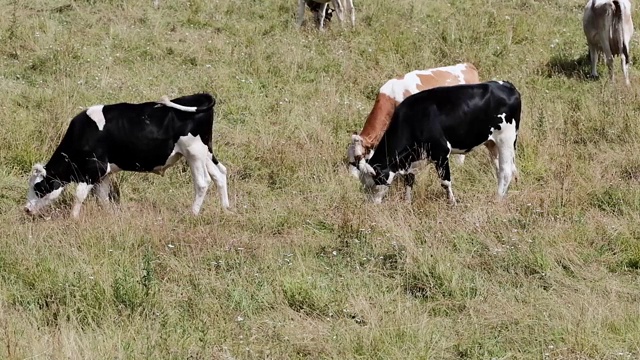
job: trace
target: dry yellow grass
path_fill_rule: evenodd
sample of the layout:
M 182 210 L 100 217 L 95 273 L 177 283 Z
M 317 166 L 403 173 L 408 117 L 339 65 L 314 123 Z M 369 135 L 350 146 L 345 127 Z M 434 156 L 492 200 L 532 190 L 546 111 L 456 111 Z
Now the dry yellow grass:
M 640 145 L 638 72 L 631 68 L 632 86 L 585 79 L 587 50 L 581 27 L 582 1 L 395 1 L 369 0 L 356 3 L 357 27 L 341 29 L 337 20 L 322 35 L 309 26 L 296 30 L 294 1 L 163 1 L 157 10 L 150 1 L 0 0 L 0 85 L 3 90 L 0 127 L 0 358 L 143 358 L 242 359 L 246 358 L 619 359 L 640 357 Z M 521 177 L 503 204 L 492 201 L 496 183 L 484 149 L 469 156 L 464 165 L 453 167 L 453 185 L 460 205 L 449 207 L 431 166 L 418 175 L 414 206 L 406 207 L 397 187 L 381 207 L 366 203 L 357 182 L 348 175 L 344 161 L 350 132 L 361 128 L 378 89 L 387 79 L 411 70 L 451 64 L 462 61 L 475 63 L 483 80 L 506 79 L 516 84 L 523 96 L 523 118 L 517 156 Z M 29 219 L 21 213 L 31 164 L 48 159 L 72 117 L 84 107 L 99 103 L 150 101 L 164 94 L 179 95 L 208 90 L 217 97 L 214 149 L 229 170 L 230 196 L 236 215 L 223 214 L 216 193 L 211 190 L 199 218 L 188 214 L 193 195 L 189 170 L 180 164 L 165 175 L 118 174 L 123 205 L 105 210 L 91 199 L 76 222 L 68 218 L 70 193 L 53 207 L 50 220 Z M 637 41 L 632 41 L 632 59 L 638 55 Z

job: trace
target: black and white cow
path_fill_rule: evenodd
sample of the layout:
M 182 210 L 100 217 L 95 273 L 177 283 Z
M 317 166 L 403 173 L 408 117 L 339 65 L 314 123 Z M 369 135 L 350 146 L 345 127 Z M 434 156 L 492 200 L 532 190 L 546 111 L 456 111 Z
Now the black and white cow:
M 505 196 L 513 175 L 517 179 L 518 173 L 515 163 L 515 151 L 521 113 L 521 97 L 517 89 L 510 82 L 496 81 L 474 84 L 466 84 L 434 88 L 422 91 L 408 97 L 396 108 L 389 126 L 370 160 L 359 162 L 360 179 L 372 196 L 374 203 L 380 203 L 395 175 L 399 173 L 407 176 L 407 187 L 411 187 L 415 180 L 415 175 L 408 172 L 413 162 L 424 160 L 433 162 L 441 180 L 441 186 L 446 190 L 450 203 L 455 204 L 455 198 L 452 191 L 449 161 L 450 154 L 466 154 L 481 145 L 485 145 L 489 150 L 498 178 L 498 197 Z
M 226 168 L 214 157 L 211 146 L 215 99 L 210 94 L 202 93 L 169 100 L 165 95 L 159 102 L 148 102 L 136 104 L 124 103 L 91 106 L 73 118 L 62 140 L 46 165 L 36 164 L 29 179 L 28 200 L 24 210 L 30 214 L 35 214 L 58 197 L 68 183 L 77 183 L 72 216 L 78 218 L 82 204 L 93 187 L 100 201 L 107 203 L 112 186 L 108 176 L 118 171 L 152 172 L 163 175 L 165 170 L 184 156 L 190 167 L 194 182 L 195 200 L 192 206 L 192 213 L 198 214 L 212 178 L 217 185 L 223 208 L 229 209 L 227 187 Z

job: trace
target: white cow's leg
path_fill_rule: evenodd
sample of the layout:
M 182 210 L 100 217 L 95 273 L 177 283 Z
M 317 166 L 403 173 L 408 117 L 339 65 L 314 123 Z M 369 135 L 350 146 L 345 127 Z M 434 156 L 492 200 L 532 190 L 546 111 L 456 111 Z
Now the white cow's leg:
M 343 13 L 344 15 L 344 9 L 342 5 L 341 0 L 333 0 L 333 2 L 336 12 L 336 14 L 342 26 L 344 25 L 344 18 Z
M 355 26 L 355 9 L 353 5 L 353 0 L 346 0 L 346 4 L 345 9 L 349 12 L 352 26 Z
M 78 218 L 83 203 L 86 198 L 91 190 L 93 185 L 85 183 L 78 183 L 76 190 L 75 197 L 75 201 L 72 210 L 72 218 Z
M 214 180 L 220 196 L 222 205 L 225 210 L 230 208 L 228 195 L 227 180 L 227 170 L 221 162 L 215 165 L 213 161 L 209 160 L 206 164 L 208 173 Z
M 515 164 L 515 149 L 514 145 L 516 140 L 515 121 L 510 124 L 504 124 L 498 134 L 494 134 L 494 138 L 496 138 L 496 144 L 498 148 L 499 156 L 498 195 L 499 198 L 503 198 L 506 194 L 514 172 Z
M 305 7 L 305 0 L 299 0 L 298 3 L 297 23 L 297 26 L 300 27 L 304 21 Z
M 328 3 L 323 3 L 325 4 L 322 4 L 320 9 L 318 13 L 317 12 L 318 20 L 318 25 L 319 29 L 323 31 L 324 29 L 324 22 L 326 13 L 326 9 L 328 5 Z
M 591 75 L 594 79 L 598 77 L 597 68 L 598 56 L 598 52 L 596 48 L 591 46 L 589 46 L 589 52 L 591 64 Z
M 190 166 L 194 183 L 195 199 L 192 206 L 192 211 L 194 215 L 198 215 L 207 192 L 211 179 L 206 167 L 206 160 L 199 157 L 188 157 L 187 160 Z
M 621 56 L 621 65 L 622 67 L 626 85 L 630 85 L 628 69 L 628 64 L 629 60 L 627 56 L 623 54 Z M 628 45 L 627 48 L 628 50 Z
M 609 78 L 612 82 L 614 78 L 613 67 L 613 55 L 611 51 L 609 40 L 609 34 L 605 33 L 601 33 L 600 36 L 600 40 L 602 47 L 605 59 L 606 64 L 609 72 Z

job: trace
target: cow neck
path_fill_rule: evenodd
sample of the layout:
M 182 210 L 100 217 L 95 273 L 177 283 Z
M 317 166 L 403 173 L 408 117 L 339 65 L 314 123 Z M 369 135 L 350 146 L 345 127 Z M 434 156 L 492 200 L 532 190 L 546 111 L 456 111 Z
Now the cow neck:
M 388 95 L 379 92 L 373 107 L 367 118 L 360 135 L 363 140 L 363 146 L 368 149 L 374 148 L 377 146 L 389 125 L 396 106 L 396 101 Z
M 72 161 L 64 152 L 60 151 L 56 151 L 44 167 L 47 173 L 47 177 L 55 179 L 65 184 L 71 182 L 73 173 L 73 165 Z

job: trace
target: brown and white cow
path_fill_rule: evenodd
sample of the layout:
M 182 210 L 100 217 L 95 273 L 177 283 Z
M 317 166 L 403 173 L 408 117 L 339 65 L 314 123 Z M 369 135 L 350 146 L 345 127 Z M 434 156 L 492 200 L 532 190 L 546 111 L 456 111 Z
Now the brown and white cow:
M 440 86 L 448 86 L 460 84 L 472 84 L 480 82 L 476 67 L 470 63 L 460 63 L 455 65 L 423 70 L 415 70 L 404 75 L 387 81 L 380 89 L 372 109 L 366 120 L 363 128 L 359 134 L 354 133 L 347 151 L 350 174 L 359 179 L 360 175 L 358 164 L 372 157 L 375 148 L 378 144 L 388 127 L 395 109 L 405 98 L 418 92 Z M 459 163 L 463 163 L 465 155 L 458 155 Z M 409 184 L 407 184 L 407 198 L 411 197 L 409 191 Z
M 628 0 L 589 0 L 585 6 L 583 17 L 583 29 L 588 42 L 591 65 L 591 77 L 598 77 L 597 71 L 598 53 L 603 51 L 611 80 L 613 80 L 613 56 L 621 56 L 621 63 L 626 85 L 630 84 L 628 72 L 628 65 L 630 61 L 630 53 L 629 46 L 634 30 L 631 14 L 631 2 Z

